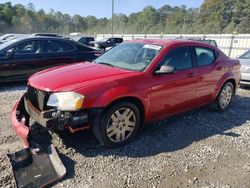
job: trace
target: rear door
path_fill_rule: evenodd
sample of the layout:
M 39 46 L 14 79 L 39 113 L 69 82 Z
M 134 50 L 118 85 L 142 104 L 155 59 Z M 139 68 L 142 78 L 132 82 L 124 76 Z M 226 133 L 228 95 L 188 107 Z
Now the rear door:
M 67 41 L 51 39 L 45 39 L 44 44 L 44 49 L 42 53 L 43 65 L 43 66 L 47 68 L 61 65 L 73 63 L 76 57 L 76 47 L 68 42 Z
M 224 71 L 225 71 L 223 67 L 220 66 L 219 61 L 217 58 L 217 56 L 216 52 L 212 49 L 200 46 L 195 46 L 192 48 L 194 53 L 196 64 L 195 72 L 197 76 L 198 80 L 197 85 L 197 91 L 196 93 L 198 101 L 201 104 L 210 102 L 213 98 L 213 96 L 216 86 Z

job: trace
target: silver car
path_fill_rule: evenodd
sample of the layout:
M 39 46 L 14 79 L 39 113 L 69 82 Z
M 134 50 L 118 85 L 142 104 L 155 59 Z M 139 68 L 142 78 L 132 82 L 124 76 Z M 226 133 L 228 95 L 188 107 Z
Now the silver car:
M 246 85 L 250 86 L 250 50 L 248 50 L 248 51 L 243 54 L 244 55 L 239 56 L 239 58 L 241 65 L 241 85 Z

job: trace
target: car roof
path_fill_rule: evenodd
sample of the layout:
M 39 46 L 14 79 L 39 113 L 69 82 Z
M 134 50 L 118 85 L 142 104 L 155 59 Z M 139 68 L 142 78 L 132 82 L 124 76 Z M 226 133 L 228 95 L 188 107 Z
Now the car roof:
M 38 39 L 49 40 L 56 40 L 67 41 L 71 43 L 75 42 L 75 45 L 82 45 L 74 41 L 64 38 L 53 37 L 41 36 L 36 36 L 28 35 L 26 36 L 21 36 L 17 38 L 11 40 L 1 44 L 2 49 L 0 50 L 2 50 L 10 46 L 23 41 Z
M 195 45 L 202 46 L 210 48 L 214 48 L 213 46 L 205 43 L 203 43 L 199 41 L 188 40 L 182 39 L 133 39 L 135 40 L 128 41 L 126 42 L 133 43 L 138 43 L 151 44 L 164 46 L 176 44 L 182 44 L 184 43 L 188 45 Z
M 45 36 L 38 36 L 29 35 L 25 36 L 21 36 L 19 37 L 14 41 L 17 41 L 15 42 L 24 40 L 29 39 L 40 39 L 55 40 L 62 40 L 66 41 L 64 40 L 71 41 L 69 39 L 60 37 Z

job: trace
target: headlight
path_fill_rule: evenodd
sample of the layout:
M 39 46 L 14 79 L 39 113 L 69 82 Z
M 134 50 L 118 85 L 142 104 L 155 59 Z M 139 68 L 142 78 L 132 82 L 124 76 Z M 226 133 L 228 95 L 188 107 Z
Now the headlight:
M 73 92 L 57 92 L 59 93 L 55 93 L 51 94 L 47 103 L 48 106 L 56 107 L 60 110 L 65 111 L 75 111 L 81 109 L 82 105 L 83 105 L 84 99 L 85 98 L 83 95 Z

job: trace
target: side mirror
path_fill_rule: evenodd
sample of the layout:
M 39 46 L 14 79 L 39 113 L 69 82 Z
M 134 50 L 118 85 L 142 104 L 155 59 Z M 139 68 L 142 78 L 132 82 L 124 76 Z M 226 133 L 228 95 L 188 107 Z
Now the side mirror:
M 164 65 L 160 67 L 160 69 L 155 71 L 155 75 L 168 74 L 172 74 L 176 73 L 176 68 L 171 66 L 165 65 Z
M 6 57 L 9 59 L 13 58 L 14 54 L 14 49 L 12 48 L 13 49 L 9 49 L 6 54 Z

